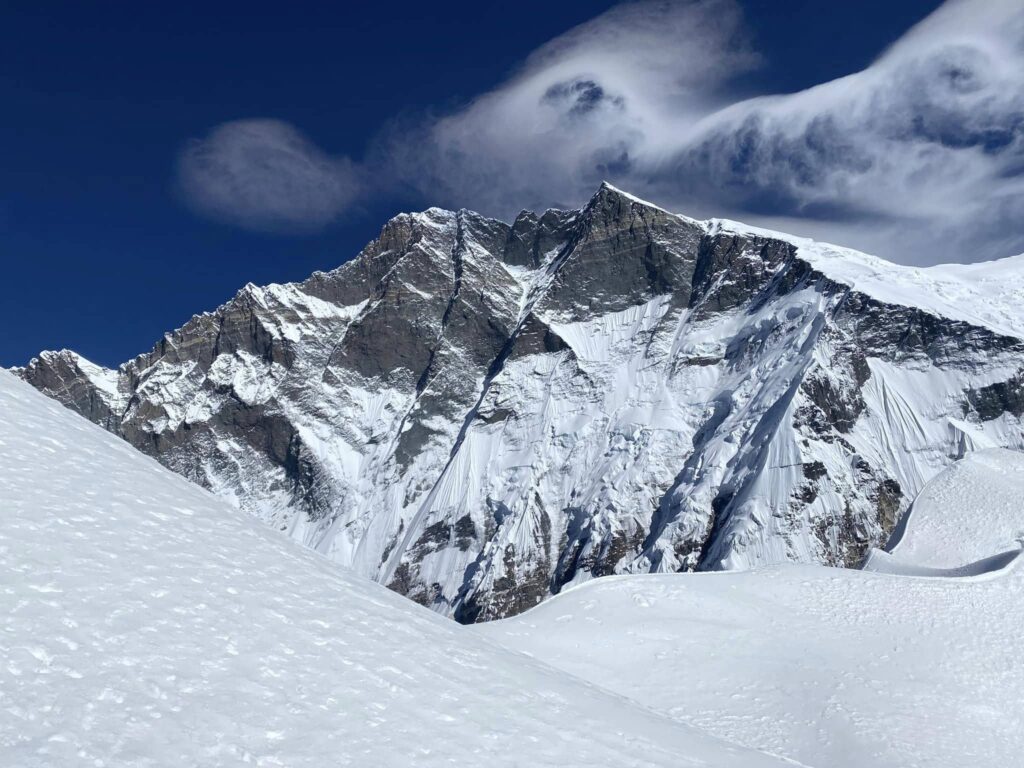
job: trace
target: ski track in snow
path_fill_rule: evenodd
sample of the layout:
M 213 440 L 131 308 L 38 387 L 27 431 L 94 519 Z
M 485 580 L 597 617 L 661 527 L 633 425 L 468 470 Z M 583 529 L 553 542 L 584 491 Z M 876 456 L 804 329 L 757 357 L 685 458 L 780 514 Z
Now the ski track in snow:
M 739 768 L 783 765 L 783 761 L 724 742 L 508 650 L 369 582 L 347 574 L 324 559 L 286 540 L 15 379 L 0 371 L 0 765 L 21 768 L 49 766 L 311 766 L 709 766 Z
M 722 737 L 815 765 L 833 768 L 946 768 L 953 766 L 1019 766 L 1024 752 L 1024 565 L 1018 538 L 1024 525 L 1024 455 L 1003 449 L 975 453 L 932 480 L 913 505 L 903 537 L 889 553 L 874 551 L 864 572 L 794 564 L 744 572 L 608 577 L 574 588 L 518 617 L 472 628 L 477 632 Z

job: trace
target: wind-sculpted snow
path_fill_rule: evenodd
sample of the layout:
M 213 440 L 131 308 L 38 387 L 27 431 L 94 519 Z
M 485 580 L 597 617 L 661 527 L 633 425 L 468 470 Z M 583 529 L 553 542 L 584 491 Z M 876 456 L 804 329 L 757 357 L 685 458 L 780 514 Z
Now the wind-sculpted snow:
M 1024 557 L 1020 538 L 1024 527 L 1024 455 L 1007 451 L 986 451 L 967 457 L 935 478 L 915 501 L 901 541 L 890 553 L 873 551 L 866 571 L 789 564 L 740 573 L 625 576 L 600 580 L 572 589 L 516 618 L 482 625 L 473 630 L 655 709 L 739 743 L 769 750 L 811 765 L 835 768 L 947 768 L 951 766 L 1016 766 L 1024 753 Z
M 0 371 L 0 765 L 16 767 L 303 766 L 692 766 L 741 768 L 782 765 L 782 761 L 744 748 L 736 748 L 490 642 L 282 538 L 8 375 Z
M 351 569 L 462 622 L 502 617 L 527 609 L 570 584 L 613 573 L 726 569 L 788 561 L 859 565 L 871 547 L 885 542 L 911 497 L 953 460 L 981 447 L 1024 448 L 1023 260 L 912 270 L 844 249 L 721 221 L 695 222 L 604 185 L 583 210 L 522 215 L 511 225 L 470 213 L 435 209 L 395 217 L 355 260 L 297 284 L 246 287 L 217 311 L 199 316 L 117 371 L 105 371 L 70 353 L 45 353 L 18 372 L 26 380 L 163 463 Z
M 895 561 L 933 567 L 959 567 L 998 552 L 1018 548 L 1024 540 L 1024 463 L 1019 455 L 1003 450 L 993 449 L 974 452 L 968 461 L 961 461 L 932 480 L 914 503 L 886 547 Z

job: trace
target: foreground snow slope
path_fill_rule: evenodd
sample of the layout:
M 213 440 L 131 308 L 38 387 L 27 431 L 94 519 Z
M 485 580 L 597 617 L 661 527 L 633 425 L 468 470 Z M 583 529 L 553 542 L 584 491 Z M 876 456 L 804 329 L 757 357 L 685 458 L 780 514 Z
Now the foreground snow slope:
M 598 580 L 568 591 L 519 617 L 473 628 L 514 648 L 726 738 L 788 756 L 809 764 L 839 768 L 1019 766 L 1024 750 L 1024 566 L 1014 540 L 1024 526 L 1024 455 L 999 450 L 975 453 L 935 479 L 914 503 L 902 544 L 870 558 L 885 574 L 815 566 L 782 566 L 750 572 L 618 577 Z M 943 573 L 956 565 L 967 577 L 914 577 L 909 573 Z
M 774 758 L 733 747 L 506 650 L 375 585 L 341 573 L 330 563 L 269 531 L 8 374 L 0 375 L 0 766 L 209 766 L 251 764 L 260 766 L 571 765 L 776 766 Z

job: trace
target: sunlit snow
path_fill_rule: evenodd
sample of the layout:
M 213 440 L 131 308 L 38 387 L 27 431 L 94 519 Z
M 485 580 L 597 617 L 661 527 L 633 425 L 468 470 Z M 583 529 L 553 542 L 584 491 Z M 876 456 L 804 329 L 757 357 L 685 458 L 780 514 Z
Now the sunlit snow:
M 419 766 L 778 766 L 783 762 L 721 741 L 495 644 L 373 583 L 351 576 L 150 460 L 116 438 L 0 370 L 0 765 L 13 768 L 101 766 Z
M 572 589 L 517 618 L 474 626 L 473 630 L 681 720 L 727 738 L 824 768 L 949 768 L 953 766 L 1020 766 L 1024 748 L 1024 579 L 1021 545 L 1024 534 L 1024 455 L 1001 449 L 973 454 L 933 480 L 914 503 L 904 532 L 890 553 L 874 552 L 868 567 L 878 572 L 786 565 L 744 572 L 608 577 Z

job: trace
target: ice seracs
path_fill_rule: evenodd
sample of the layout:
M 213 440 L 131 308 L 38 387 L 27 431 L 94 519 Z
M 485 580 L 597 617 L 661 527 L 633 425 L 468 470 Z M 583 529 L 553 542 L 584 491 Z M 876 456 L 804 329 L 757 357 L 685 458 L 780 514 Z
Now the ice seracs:
M 969 451 L 985 447 L 1024 448 L 1023 260 L 925 269 L 902 267 L 851 251 L 724 221 L 695 222 L 604 185 L 580 211 L 523 212 L 512 224 L 436 208 L 395 217 L 354 260 L 298 284 L 245 287 L 232 301 L 165 336 L 151 351 L 103 375 L 45 354 L 20 371 L 21 377 L 181 473 L 341 564 L 443 613 L 468 622 L 511 615 L 587 579 L 606 574 L 725 569 L 792 561 L 858 566 L 871 548 L 884 543 L 912 498 L 934 476 Z

